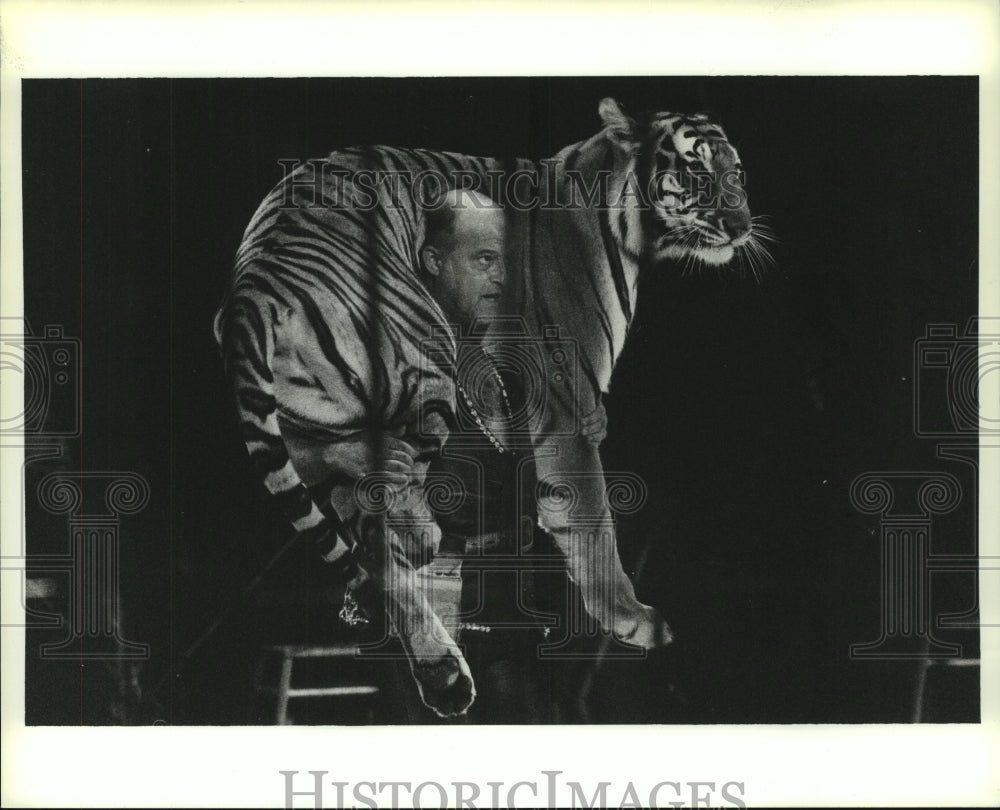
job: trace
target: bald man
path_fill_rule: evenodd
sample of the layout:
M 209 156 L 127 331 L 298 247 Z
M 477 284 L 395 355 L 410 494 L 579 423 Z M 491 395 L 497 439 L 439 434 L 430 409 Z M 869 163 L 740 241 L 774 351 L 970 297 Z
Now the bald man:
M 484 342 L 490 340 L 488 330 L 472 331 L 475 323 L 485 326 L 500 314 L 507 273 L 505 263 L 505 216 L 501 206 L 476 191 L 447 190 L 426 211 L 425 239 L 419 251 L 421 281 L 443 311 L 448 323 L 458 328 L 458 355 L 455 359 L 455 425 L 440 455 L 431 462 L 428 475 L 461 482 L 460 506 L 434 515 L 442 535 L 434 560 L 419 570 L 426 597 L 446 629 L 463 646 L 478 697 L 460 723 L 516 723 L 553 722 L 552 673 L 541 673 L 535 650 L 543 640 L 540 627 L 523 611 L 522 588 L 533 586 L 523 571 L 485 571 L 469 559 L 494 554 L 509 558 L 519 556 L 524 524 L 536 526 L 532 449 L 516 446 L 511 437 L 512 414 L 523 404 L 525 384 L 518 373 L 496 367 Z M 416 453 L 403 440 L 389 438 L 380 467 L 405 484 Z M 419 700 L 415 685 L 405 678 L 409 691 L 406 702 L 410 722 L 434 722 L 436 718 Z M 595 443 L 604 438 L 604 414 L 601 408 L 584 421 L 584 432 Z M 367 459 L 363 469 L 351 471 L 363 475 L 374 460 Z
M 504 261 L 504 239 L 505 223 L 503 210 L 489 198 L 474 191 L 450 190 L 428 211 L 426 225 L 427 237 L 419 255 L 426 286 L 450 320 L 467 330 L 476 319 L 490 319 L 498 315 L 506 272 Z
M 429 474 L 445 474 L 450 481 L 462 481 L 461 507 L 435 516 L 442 534 L 436 559 L 423 570 L 435 612 L 463 646 L 479 694 L 463 721 L 528 723 L 542 719 L 531 673 L 535 640 L 528 629 L 504 630 L 492 625 L 525 622 L 517 609 L 519 582 L 516 576 L 489 574 L 471 567 L 469 555 L 516 554 L 518 528 L 525 506 L 534 504 L 521 493 L 525 451 L 516 449 L 510 439 L 510 409 L 520 403 L 523 385 L 516 375 L 498 370 L 481 344 L 488 332 L 471 333 L 474 322 L 485 325 L 500 314 L 506 271 L 504 256 L 505 217 L 502 208 L 485 196 L 469 190 L 450 190 L 427 212 L 425 241 L 419 253 L 423 282 L 450 322 L 459 328 L 456 364 L 456 426 L 462 441 L 448 440 L 440 457 L 432 462 Z M 414 721 L 428 722 L 431 718 L 411 704 Z

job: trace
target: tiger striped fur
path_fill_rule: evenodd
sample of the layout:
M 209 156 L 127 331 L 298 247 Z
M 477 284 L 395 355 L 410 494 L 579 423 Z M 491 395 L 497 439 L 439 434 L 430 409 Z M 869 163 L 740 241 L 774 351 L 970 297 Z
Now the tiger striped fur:
M 300 166 L 265 197 L 245 232 L 228 291 L 215 319 L 215 332 L 234 391 L 244 439 L 267 488 L 291 522 L 335 564 L 357 558 L 386 603 L 425 702 L 441 715 L 461 714 L 476 697 L 472 676 L 454 640 L 435 615 L 414 572 L 432 556 L 440 536 L 424 497 L 428 464 L 445 442 L 454 413 L 454 384 L 447 360 L 457 345 L 441 310 L 416 277 L 425 213 L 417 182 L 378 182 L 377 172 L 410 179 L 430 173 L 476 183 L 481 191 L 497 187 L 507 214 L 509 307 L 525 319 L 529 332 L 543 344 L 572 340 L 577 364 L 566 374 L 545 368 L 546 409 L 530 426 L 539 481 L 538 522 L 554 536 L 591 615 L 620 639 L 649 649 L 670 642 L 671 632 L 656 610 L 639 602 L 619 560 L 598 450 L 578 429 L 579 415 L 591 412 L 607 388 L 635 310 L 639 268 L 666 259 L 724 264 L 752 238 L 737 156 L 720 128 L 706 117 L 661 113 L 634 122 L 609 98 L 599 108 L 603 130 L 540 164 L 382 146 L 346 149 Z M 338 470 L 344 455 L 370 453 L 380 431 L 407 441 L 419 452 L 413 482 L 404 492 L 365 492 Z M 698 174 L 712 175 L 708 189 L 727 205 L 700 206 L 690 181 Z M 566 508 L 567 486 L 573 491 L 572 508 Z

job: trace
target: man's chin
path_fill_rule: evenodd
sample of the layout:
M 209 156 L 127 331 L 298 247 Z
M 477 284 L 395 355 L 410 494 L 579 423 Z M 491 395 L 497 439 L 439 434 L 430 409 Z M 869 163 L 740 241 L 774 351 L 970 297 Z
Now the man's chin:
M 477 308 L 476 317 L 485 320 L 491 320 L 501 316 L 501 308 L 499 300 L 483 299 Z

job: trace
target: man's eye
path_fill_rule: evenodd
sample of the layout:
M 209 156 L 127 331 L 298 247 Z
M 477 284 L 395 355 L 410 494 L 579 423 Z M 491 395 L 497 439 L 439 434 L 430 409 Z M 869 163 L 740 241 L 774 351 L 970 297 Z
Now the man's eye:
M 483 254 L 476 258 L 481 267 L 487 267 L 494 263 L 497 257 L 493 254 Z

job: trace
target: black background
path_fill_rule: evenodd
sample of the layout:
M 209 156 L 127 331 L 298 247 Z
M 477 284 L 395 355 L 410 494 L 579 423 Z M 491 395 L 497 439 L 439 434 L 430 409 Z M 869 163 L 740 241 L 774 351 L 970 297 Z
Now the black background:
M 847 493 L 853 477 L 868 470 L 949 470 L 969 489 L 974 481 L 963 466 L 935 459 L 933 442 L 912 433 L 913 345 L 930 323 L 963 323 L 977 311 L 978 82 L 968 77 L 573 78 L 538 79 L 30 80 L 23 83 L 25 311 L 34 330 L 56 323 L 83 342 L 83 435 L 65 445 L 70 469 L 137 471 L 151 483 L 152 501 L 143 513 L 122 521 L 122 585 L 127 635 L 153 648 L 140 674 L 145 696 L 141 722 L 194 723 L 241 722 L 239 691 L 262 620 L 237 594 L 288 535 L 248 465 L 210 328 L 241 234 L 259 201 L 281 176 L 278 159 L 318 157 L 339 146 L 378 142 L 498 156 L 545 157 L 598 131 L 598 99 L 611 95 L 633 110 L 714 111 L 746 166 L 751 211 L 773 218 L 776 265 L 761 282 L 713 273 L 683 278 L 670 266 L 644 276 L 633 336 L 615 372 L 604 453 L 607 468 L 640 473 L 650 489 L 649 504 L 621 528 L 622 554 L 642 597 L 663 609 L 679 641 L 645 663 L 605 663 L 591 693 L 589 720 L 601 722 L 899 722 L 912 715 L 915 664 L 850 660 L 847 646 L 879 636 L 878 519 L 853 510 Z M 28 723 L 102 722 L 103 709 L 92 671 L 71 662 L 39 662 L 29 634 Z M 44 460 L 28 467 L 29 552 L 64 549 L 65 527 L 37 511 L 31 485 L 55 464 Z M 935 524 L 935 551 L 969 552 L 974 536 L 974 510 L 968 497 L 957 512 Z M 977 690 L 943 686 L 934 720 L 978 717 Z M 954 577 L 938 591 L 969 608 L 971 578 Z M 207 644 L 184 657 L 199 633 L 227 608 L 233 609 Z M 322 616 L 299 614 L 309 633 L 325 633 Z M 974 648 L 974 632 L 949 636 Z

